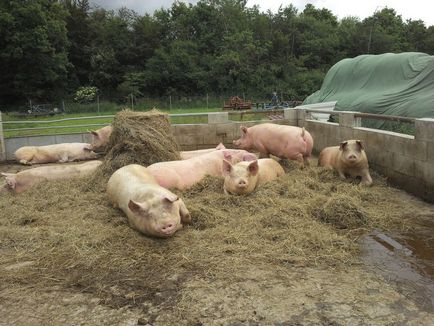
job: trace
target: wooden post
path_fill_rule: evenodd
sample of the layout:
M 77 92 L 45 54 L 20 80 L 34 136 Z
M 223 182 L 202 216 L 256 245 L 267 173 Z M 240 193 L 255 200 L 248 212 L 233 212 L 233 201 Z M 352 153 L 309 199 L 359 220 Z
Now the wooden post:
M 207 92 L 206 97 L 207 110 L 209 107 L 209 97 Z
M 131 95 L 131 109 L 134 110 L 134 100 L 132 92 Z
M 5 146 L 3 128 L 2 117 L 2 113 L 0 110 L 0 161 L 5 161 L 6 159 L 6 155 Z
M 98 96 L 97 94 L 97 110 L 99 116 L 100 110 L 99 95 Z
M 170 94 L 169 97 L 169 109 L 172 110 L 172 99 Z

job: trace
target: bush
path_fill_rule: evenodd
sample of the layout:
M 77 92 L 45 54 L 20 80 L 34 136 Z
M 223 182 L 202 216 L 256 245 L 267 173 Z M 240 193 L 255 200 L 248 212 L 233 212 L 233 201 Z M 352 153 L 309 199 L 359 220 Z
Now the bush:
M 80 87 L 76 92 L 74 97 L 74 101 L 84 104 L 90 103 L 95 101 L 96 99 L 97 94 L 98 90 L 97 87 L 88 86 L 86 87 Z

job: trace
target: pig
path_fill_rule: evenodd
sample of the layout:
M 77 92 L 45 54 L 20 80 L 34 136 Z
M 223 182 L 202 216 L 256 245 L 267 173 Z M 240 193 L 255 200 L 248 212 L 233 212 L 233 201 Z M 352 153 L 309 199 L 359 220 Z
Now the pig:
M 218 150 L 226 149 L 226 148 L 221 142 L 217 147 L 209 149 L 205 149 L 190 151 L 184 151 L 180 152 L 181 158 L 182 159 L 184 160 L 187 159 L 212 152 Z
M 250 193 L 258 186 L 269 181 L 275 180 L 277 178 L 284 175 L 284 171 L 280 164 L 273 159 L 261 159 L 248 162 L 244 161 L 233 165 L 229 162 L 225 160 L 223 162 L 223 174 L 225 179 L 223 188 L 225 194 L 244 195 Z
M 309 132 L 302 128 L 291 126 L 265 123 L 246 128 L 245 126 L 241 126 L 242 135 L 240 139 L 233 141 L 233 144 L 238 148 L 249 150 L 254 150 L 260 152 L 260 158 L 268 158 L 270 154 L 271 154 L 280 158 L 285 158 L 298 161 L 302 167 L 306 165 L 308 166 L 313 146 L 313 140 Z
M 30 165 L 40 163 L 52 163 L 56 162 L 63 163 L 81 160 L 96 159 L 97 155 L 92 149 L 91 145 L 87 143 L 64 143 L 60 144 L 41 146 L 25 146 L 18 149 L 15 153 L 15 157 L 18 162 L 25 165 Z
M 54 180 L 67 179 L 77 177 L 82 177 L 93 173 L 102 162 L 96 160 L 80 164 L 68 165 L 54 165 L 38 167 L 29 169 L 16 173 L 1 173 L 1 175 L 5 177 L 6 181 L 5 189 L 6 189 L 15 193 L 21 193 L 29 189 L 34 185 L 47 180 Z
M 175 232 L 183 227 L 183 224 L 191 223 L 191 216 L 182 199 L 168 190 L 158 185 L 154 178 L 145 167 L 136 164 L 132 164 L 123 167 L 113 173 L 108 182 L 107 187 L 107 193 L 110 201 L 114 207 L 118 207 L 127 215 L 129 222 L 132 227 L 146 235 L 164 238 L 172 236 Z
M 255 155 L 243 150 L 232 150 L 226 149 L 212 152 L 184 160 L 161 162 L 148 166 L 149 173 L 154 176 L 159 185 L 168 189 L 176 189 L 183 190 L 191 187 L 203 179 L 206 175 L 215 176 L 222 176 L 222 168 L 224 158 L 234 164 L 244 160 L 252 160 L 257 159 Z
M 348 140 L 340 143 L 340 146 L 328 147 L 322 150 L 319 156 L 318 162 L 318 166 L 328 167 L 336 170 L 341 178 L 345 179 L 345 174 L 354 177 L 360 176 L 361 180 L 360 184 L 368 186 L 372 184 L 372 179 L 369 172 L 369 168 L 368 159 L 362 143 L 360 140 Z
M 95 131 L 93 130 L 92 130 L 88 132 L 94 136 L 94 140 L 91 144 L 91 149 L 95 151 L 95 150 L 99 150 L 104 149 L 106 145 L 107 145 L 113 129 L 112 125 L 108 125 Z

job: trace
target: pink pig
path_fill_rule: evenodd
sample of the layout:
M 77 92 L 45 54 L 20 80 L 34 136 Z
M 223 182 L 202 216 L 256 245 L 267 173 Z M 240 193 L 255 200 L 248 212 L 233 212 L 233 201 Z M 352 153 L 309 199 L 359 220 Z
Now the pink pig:
M 223 160 L 225 159 L 234 164 L 243 161 L 255 160 L 256 156 L 255 155 L 243 150 L 234 150 L 226 149 L 212 152 L 184 160 L 161 162 L 150 165 L 148 168 L 149 173 L 155 178 L 159 185 L 170 190 L 175 188 L 181 190 L 189 188 L 203 179 L 206 175 L 215 176 L 222 176 L 222 170 Z
M 219 150 L 226 149 L 226 148 L 221 142 L 217 147 L 209 149 L 205 149 L 189 151 L 184 151 L 180 152 L 181 158 L 182 159 L 184 160 L 187 159 L 212 152 Z
M 91 145 L 92 150 L 97 150 L 102 149 L 107 145 L 113 129 L 111 125 L 95 130 L 97 131 L 92 130 L 88 132 L 93 135 L 94 139 Z
M 110 178 L 107 185 L 107 192 L 110 202 L 116 207 L 120 208 L 127 216 L 131 226 L 141 232 L 148 235 L 165 238 L 171 236 L 185 224 L 191 222 L 191 216 L 182 199 L 173 193 L 157 184 L 155 180 L 149 172 L 147 168 L 136 164 L 131 164 L 118 169 Z
M 15 173 L 1 173 L 1 175 L 5 177 L 6 181 L 5 189 L 16 193 L 20 193 L 26 191 L 34 185 L 43 181 L 52 180 L 70 179 L 76 177 L 82 177 L 93 173 L 102 162 L 97 160 L 84 163 L 71 165 L 56 165 L 42 166 L 28 169 Z
M 90 144 L 86 143 L 64 143 L 62 144 L 58 144 L 42 146 L 25 146 L 18 149 L 14 154 L 19 163 L 28 165 L 40 163 L 52 163 L 57 162 L 62 163 L 82 160 L 95 159 L 97 158 L 97 154 L 93 152 Z
M 285 158 L 298 161 L 302 166 L 309 165 L 309 158 L 310 158 L 313 146 L 313 140 L 309 132 L 303 128 L 291 126 L 274 124 L 268 123 L 264 123 L 247 128 L 243 126 L 240 127 L 242 134 L 241 138 L 232 142 L 236 147 L 247 150 L 254 150 L 260 152 L 260 158 L 267 158 L 271 154 L 280 158 Z

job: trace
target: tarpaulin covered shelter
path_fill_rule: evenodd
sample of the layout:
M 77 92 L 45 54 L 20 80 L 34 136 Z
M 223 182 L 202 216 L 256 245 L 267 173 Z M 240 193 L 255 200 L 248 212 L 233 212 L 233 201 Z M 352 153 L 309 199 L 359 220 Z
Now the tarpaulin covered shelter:
M 302 105 L 325 102 L 336 101 L 335 110 L 356 111 L 370 113 L 418 118 L 427 117 L 434 117 L 434 57 L 423 53 L 410 52 L 397 54 L 389 53 L 377 55 L 363 55 L 342 60 L 335 64 L 327 73 L 320 89 L 305 99 Z M 381 127 L 382 122 L 377 121 L 375 127 Z

